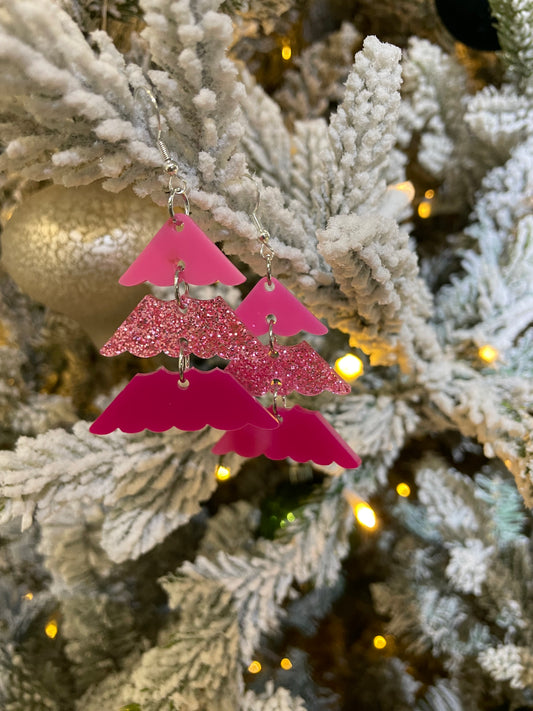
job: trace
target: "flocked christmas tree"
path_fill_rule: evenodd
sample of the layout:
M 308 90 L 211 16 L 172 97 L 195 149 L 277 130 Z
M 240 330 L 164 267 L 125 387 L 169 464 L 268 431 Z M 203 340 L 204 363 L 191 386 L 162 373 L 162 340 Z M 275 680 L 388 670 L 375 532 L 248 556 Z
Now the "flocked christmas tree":
M 7 711 L 365 709 L 519 709 L 533 706 L 532 518 L 533 492 L 533 8 L 523 0 L 490 0 L 500 50 L 480 53 L 452 40 L 428 0 L 397 3 L 278 2 L 20 0 L 0 3 L 0 102 L 2 257 L 0 323 L 1 496 L 0 527 L 0 706 Z M 175 338 L 175 327 L 162 333 L 181 365 L 144 341 L 140 352 L 105 359 L 98 352 L 138 303 L 148 305 L 143 328 L 163 308 L 177 321 L 187 309 L 218 303 L 224 328 L 237 328 L 231 314 L 243 317 L 248 287 L 200 285 L 197 303 L 165 286 L 120 286 L 118 280 L 160 227 L 166 181 L 154 137 L 157 127 L 135 96 L 140 87 L 154 91 L 163 117 L 163 134 L 187 187 L 195 222 L 253 284 L 265 271 L 251 212 L 260 191 L 256 216 L 269 230 L 276 276 L 330 331 L 309 343 L 330 365 L 349 351 L 365 368 L 344 397 L 326 392 L 307 398 L 363 461 L 360 467 L 244 456 L 214 453 L 218 430 L 91 434 L 89 427 L 135 373 L 167 367 L 178 380 L 184 375 L 185 344 L 203 332 Z M 275 335 L 281 311 L 265 323 L 271 342 L 260 347 L 249 322 L 250 348 L 280 353 Z M 229 370 L 239 354 L 223 351 Z

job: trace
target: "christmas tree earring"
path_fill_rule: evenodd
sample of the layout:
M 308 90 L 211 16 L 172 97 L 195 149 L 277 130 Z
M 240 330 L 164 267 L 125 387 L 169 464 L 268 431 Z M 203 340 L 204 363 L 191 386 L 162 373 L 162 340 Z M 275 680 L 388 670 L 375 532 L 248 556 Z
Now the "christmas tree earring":
M 221 297 L 202 301 L 189 296 L 189 285 L 208 285 L 217 281 L 229 285 L 241 284 L 246 278 L 196 225 L 190 216 L 190 205 L 186 183 L 178 176 L 178 168 L 161 139 L 161 121 L 156 100 L 150 90 L 142 88 L 155 108 L 158 125 L 157 145 L 162 156 L 164 173 L 168 176 L 168 208 L 170 217 L 119 280 L 125 287 L 146 282 L 160 286 L 175 286 L 175 300 L 165 301 L 150 295 L 145 296 L 101 350 L 102 355 L 113 356 L 127 351 L 139 357 L 150 357 L 162 352 L 178 359 L 177 373 L 162 367 L 152 373 L 136 375 L 101 414 L 89 428 L 93 434 L 106 434 L 116 429 L 131 433 L 146 429 L 159 432 L 175 427 L 187 431 L 198 430 L 207 425 L 223 430 L 241 428 L 247 424 L 265 429 L 276 428 L 279 422 L 233 376 L 218 367 L 206 372 L 189 367 L 191 353 L 203 358 L 218 356 L 230 360 L 242 351 L 248 351 L 257 341 Z M 184 213 L 174 213 L 174 204 L 177 196 L 183 201 Z
M 221 455 L 232 451 L 249 458 L 261 454 L 275 460 L 290 458 L 298 462 L 312 461 L 323 466 L 333 462 L 350 469 L 359 466 L 361 460 L 321 414 L 296 405 L 291 408 L 286 408 L 286 396 L 294 390 L 304 395 L 316 395 L 326 390 L 339 394 L 347 394 L 351 389 L 306 341 L 290 346 L 282 346 L 278 342 L 277 336 L 292 336 L 304 331 L 319 335 L 325 334 L 327 329 L 291 292 L 272 276 L 272 265 L 275 254 L 269 243 L 270 234 L 263 226 L 258 216 L 260 193 L 254 180 L 257 191 L 256 205 L 251 215 L 261 243 L 260 253 L 265 261 L 266 275 L 254 287 L 235 312 L 254 336 L 268 335 L 268 345 L 257 341 L 247 343 L 225 368 L 255 396 L 271 393 L 273 401 L 269 410 L 280 425 L 275 429 L 264 429 L 251 425 L 226 433 L 213 448 L 212 452 Z M 284 407 L 279 407 L 278 399 L 281 395 Z

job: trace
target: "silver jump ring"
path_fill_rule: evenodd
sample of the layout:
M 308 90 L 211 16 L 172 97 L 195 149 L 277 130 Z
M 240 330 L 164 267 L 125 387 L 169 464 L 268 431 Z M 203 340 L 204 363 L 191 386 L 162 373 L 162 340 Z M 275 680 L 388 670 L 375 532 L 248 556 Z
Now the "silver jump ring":
M 179 377 L 180 381 L 184 382 L 184 372 L 190 368 L 190 354 L 185 354 L 184 350 L 188 343 L 186 339 L 180 339 L 180 349 L 178 357 L 178 369 Z
M 274 389 L 272 393 L 273 395 L 272 411 L 278 422 L 282 422 L 283 418 L 279 413 L 277 405 L 278 389 L 282 384 L 281 380 L 275 378 L 272 382 Z M 284 408 L 286 404 L 286 399 L 284 395 L 282 398 Z
M 278 353 L 276 349 L 275 335 L 274 334 L 273 327 L 277 320 L 276 316 L 273 314 L 269 314 L 266 318 L 268 325 L 268 329 L 269 345 L 270 349 L 269 354 L 272 357 L 277 357 Z
M 175 216 L 174 207 L 174 202 L 176 195 L 182 198 L 184 205 L 184 213 L 186 216 L 190 216 L 190 202 L 187 194 L 185 191 L 186 187 L 175 188 L 177 187 L 172 187 L 169 192 L 169 197 L 167 203 L 169 213 L 172 220 Z
M 264 242 L 263 242 L 260 249 L 260 256 L 264 259 L 266 263 L 267 277 L 268 284 L 270 285 L 272 276 L 271 271 L 272 264 L 275 253 L 273 249 Z
M 176 268 L 174 276 L 174 284 L 175 298 L 179 309 L 184 313 L 187 309 L 187 304 L 184 300 L 188 297 L 189 291 L 189 284 L 182 279 L 182 275 L 184 270 L 184 266 L 183 262 L 179 262 Z M 183 284 L 184 288 L 183 294 L 180 289 Z

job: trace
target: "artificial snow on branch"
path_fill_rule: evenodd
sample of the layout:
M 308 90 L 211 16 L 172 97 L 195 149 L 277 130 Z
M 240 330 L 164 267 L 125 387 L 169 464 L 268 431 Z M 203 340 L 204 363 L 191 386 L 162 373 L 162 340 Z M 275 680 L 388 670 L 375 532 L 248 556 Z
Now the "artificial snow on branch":
M 1 489 L 4 505 L 1 515 L 2 523 L 22 515 L 23 526 L 29 526 L 34 516 L 41 525 L 53 522 L 73 499 L 83 504 L 99 502 L 104 508 L 100 545 L 114 562 L 119 562 L 137 557 L 149 550 L 200 510 L 200 502 L 208 499 L 217 484 L 214 474 L 217 458 L 208 451 L 218 437 L 217 432 L 208 429 L 195 433 L 168 433 L 132 436 L 117 432 L 105 437 L 97 437 L 88 432 L 88 423 L 78 422 L 71 433 L 57 428 L 35 438 L 19 438 L 15 452 L 0 451 L 0 465 L 4 472 Z
M 495 683 L 513 678 L 520 692 L 514 699 L 526 705 L 530 697 L 526 659 L 522 671 L 516 666 L 513 674 L 495 664 L 498 654 L 507 658 L 503 647 L 496 649 L 497 643 L 514 646 L 526 645 L 531 608 L 528 582 L 533 564 L 527 538 L 522 532 L 527 519 L 514 486 L 504 474 L 489 467 L 472 480 L 433 458 L 422 462 L 416 476 L 419 503 L 412 504 L 405 501 L 398 505 L 397 513 L 407 524 L 409 532 L 398 540 L 395 550 L 395 575 L 390 582 L 373 584 L 372 589 L 378 609 L 389 616 L 388 630 L 403 640 L 414 653 L 434 652 L 459 683 L 456 692 L 462 700 L 479 698 Z M 473 687 L 468 670 L 475 659 L 487 673 L 478 677 Z

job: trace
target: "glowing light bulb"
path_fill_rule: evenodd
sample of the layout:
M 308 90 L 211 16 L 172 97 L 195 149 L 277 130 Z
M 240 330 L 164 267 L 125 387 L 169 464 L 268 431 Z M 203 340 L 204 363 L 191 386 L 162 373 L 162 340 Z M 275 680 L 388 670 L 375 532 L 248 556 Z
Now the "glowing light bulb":
M 349 381 L 354 380 L 362 374 L 363 370 L 363 361 L 352 353 L 349 353 L 336 360 L 334 368 L 335 370 L 344 380 Z
M 424 195 L 426 199 L 430 200 L 434 198 L 435 196 L 435 192 L 433 189 L 429 189 L 425 191 Z
M 285 658 L 281 659 L 280 664 L 281 668 L 285 670 L 290 670 L 293 666 L 289 658 Z
M 34 596 L 32 592 L 27 592 L 23 597 L 23 599 L 30 601 L 32 600 Z
M 355 507 L 354 511 L 356 518 L 360 524 L 367 528 L 372 529 L 376 527 L 376 516 L 374 511 L 370 505 L 364 502 L 359 502 Z
M 374 511 L 370 505 L 361 499 L 358 495 L 351 491 L 348 490 L 344 492 L 344 496 L 350 505 L 354 514 L 354 515 L 359 523 L 367 528 L 372 529 L 377 526 L 377 519 Z
M 396 487 L 396 492 L 397 492 L 399 496 L 404 497 L 404 498 L 409 496 L 411 492 L 411 488 L 410 487 L 407 483 L 403 482 L 400 482 Z
M 259 661 L 255 660 L 253 661 L 252 661 L 248 668 L 248 671 L 253 674 L 257 674 L 261 671 L 262 667 Z
M 281 53 L 282 55 L 282 59 L 286 61 L 290 60 L 290 59 L 292 55 L 292 50 L 290 44 L 284 44 L 282 47 Z
M 293 523 L 291 522 L 295 521 L 295 516 L 292 512 L 288 512 L 286 517 L 287 521 Z
M 381 635 L 376 635 L 373 639 L 373 644 L 376 649 L 380 650 L 384 649 L 387 645 L 387 641 L 385 637 Z
M 478 356 L 484 361 L 488 363 L 493 363 L 497 359 L 499 354 L 497 350 L 489 345 L 485 345 L 480 347 L 478 351 Z
M 426 219 L 430 217 L 432 211 L 431 204 L 427 201 L 423 201 L 419 203 L 417 210 L 419 217 L 423 219 Z
M 54 619 L 50 619 L 52 620 L 49 620 L 45 627 L 45 635 L 51 639 L 54 639 L 56 636 L 58 632 L 58 625 L 56 620 Z
M 231 473 L 230 468 L 224 465 L 220 464 L 216 466 L 215 475 L 218 481 L 225 481 L 230 477 Z
M 414 186 L 412 182 L 408 180 L 389 186 L 391 190 L 392 189 L 397 190 L 405 194 L 409 202 L 412 202 L 415 196 L 415 190 Z

